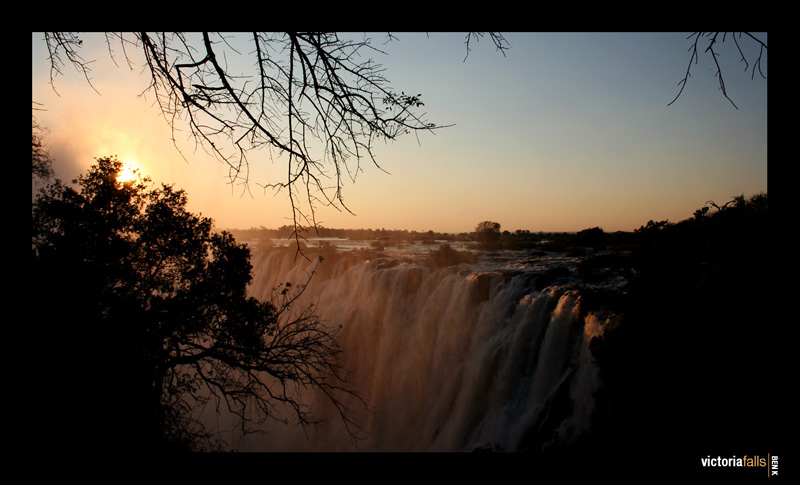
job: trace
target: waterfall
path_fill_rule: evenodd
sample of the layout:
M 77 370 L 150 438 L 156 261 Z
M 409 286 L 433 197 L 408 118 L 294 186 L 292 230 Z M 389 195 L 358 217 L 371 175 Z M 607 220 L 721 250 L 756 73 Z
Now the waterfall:
M 368 258 L 329 251 L 321 262 L 314 256 L 306 259 L 284 249 L 261 249 L 253 252 L 253 281 L 248 291 L 260 300 L 274 298 L 276 288 L 309 283 L 297 305 L 315 304 L 325 324 L 340 327 L 339 339 L 345 368 L 352 370 L 351 381 L 370 406 L 355 418 L 364 428 L 363 439 L 354 444 L 335 415 L 325 425 L 308 431 L 276 423 L 268 428 L 266 435 L 238 439 L 234 446 L 243 450 L 320 451 L 460 451 L 487 448 L 515 451 L 567 443 L 589 428 L 597 375 L 587 343 L 610 322 L 580 309 L 581 301 L 577 291 L 555 286 L 536 291 L 533 286 L 537 273 L 467 264 L 433 269 L 412 259 L 384 257 Z M 312 397 L 314 405 L 325 406 L 324 400 Z

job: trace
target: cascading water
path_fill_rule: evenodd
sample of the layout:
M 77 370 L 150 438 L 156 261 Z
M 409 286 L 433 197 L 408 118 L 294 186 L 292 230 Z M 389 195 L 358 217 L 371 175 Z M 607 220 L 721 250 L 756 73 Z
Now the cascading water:
M 363 439 L 354 444 L 341 421 L 334 416 L 323 426 L 309 430 L 275 424 L 269 427 L 266 435 L 237 439 L 233 448 L 256 451 L 461 451 L 486 448 L 514 451 L 567 443 L 589 428 L 597 375 L 588 346 L 589 339 L 601 333 L 608 321 L 581 311 L 578 293 L 563 286 L 534 290 L 537 272 L 472 263 L 433 269 L 407 258 L 385 257 L 362 259 L 352 255 L 330 254 L 318 265 L 317 258 L 304 259 L 285 249 L 254 250 L 252 296 L 269 300 L 284 283 L 304 283 L 316 271 L 297 305 L 315 304 L 326 325 L 341 326 L 339 338 L 345 368 L 351 370 L 350 381 L 369 405 L 354 419 L 364 428 Z M 312 397 L 314 405 L 324 412 L 325 400 Z

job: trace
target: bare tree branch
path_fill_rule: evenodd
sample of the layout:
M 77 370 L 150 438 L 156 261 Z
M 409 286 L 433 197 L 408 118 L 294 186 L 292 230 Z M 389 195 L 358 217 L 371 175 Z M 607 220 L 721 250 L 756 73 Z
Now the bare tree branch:
M 720 32 L 695 32 L 687 38 L 694 39 L 689 49 L 691 54 L 684 78 L 679 83 L 680 89 L 676 97 L 667 105 L 672 105 L 681 95 L 686 86 L 691 75 L 692 64 L 696 65 L 699 61 L 700 55 L 698 46 L 701 40 L 705 38 L 709 40 L 707 47 L 703 51 L 704 54 L 709 54 L 713 61 L 716 69 L 715 76 L 718 80 L 723 96 L 737 109 L 739 109 L 728 95 L 718 57 L 717 44 L 719 38 L 719 44 L 725 43 L 728 33 L 722 33 L 720 39 Z M 766 79 L 761 69 L 762 65 L 762 58 L 766 53 L 767 45 L 753 34 L 749 33 L 731 33 L 730 35 L 742 60 L 745 64 L 745 71 L 749 66 L 749 62 L 739 43 L 742 35 L 745 35 L 751 40 L 760 46 L 759 53 L 754 63 L 751 78 L 754 78 L 756 69 L 762 77 Z
M 321 392 L 333 406 L 353 441 L 357 442 L 363 429 L 352 417 L 352 411 L 345 402 L 344 396 L 354 398 L 359 405 L 368 406 L 360 394 L 349 386 L 348 376 L 339 359 L 341 351 L 336 340 L 337 330 L 324 326 L 318 317 L 315 306 L 307 306 L 296 312 L 294 304 L 303 293 L 314 274 L 312 270 L 305 284 L 288 286 L 277 293 L 273 304 L 276 309 L 275 323 L 258 344 L 243 344 L 225 340 L 221 334 L 212 339 L 207 336 L 189 336 L 176 341 L 165 364 L 162 394 L 165 406 L 191 411 L 213 399 L 218 413 L 223 409 L 239 418 L 242 433 L 260 433 L 259 425 L 270 419 L 292 419 L 294 424 L 302 426 L 316 426 L 324 423 L 324 416 L 311 411 L 304 396 L 304 392 Z
M 495 32 L 490 32 L 489 35 L 497 50 L 501 52 L 505 57 L 505 51 L 509 49 L 510 46 L 502 34 Z M 470 41 L 474 38 L 477 42 L 484 36 L 484 32 L 471 32 L 467 34 L 465 42 L 467 51 L 464 61 L 466 61 L 469 55 L 470 49 Z
M 51 82 L 54 92 L 58 93 L 55 87 L 54 80 L 57 75 L 63 74 L 61 69 L 65 64 L 62 58 L 62 52 L 67 59 L 78 71 L 82 73 L 89 85 L 99 94 L 92 84 L 90 74 L 91 70 L 89 64 L 93 61 L 85 61 L 78 53 L 78 49 L 82 47 L 83 42 L 75 33 L 65 32 L 49 32 L 45 34 L 45 39 L 48 50 L 51 65 L 50 76 Z
M 371 39 L 346 39 L 335 33 L 303 32 L 275 33 L 254 32 L 234 39 L 217 33 L 117 33 L 105 35 L 110 57 L 117 63 L 112 44 L 118 42 L 128 66 L 133 66 L 133 45 L 142 55 L 152 78 L 147 92 L 153 94 L 162 113 L 172 128 L 174 144 L 180 152 L 178 136 L 182 129 L 188 128 L 187 139 L 228 165 L 230 184 L 238 183 L 249 191 L 251 159 L 284 160 L 287 168 L 284 180 L 255 181 L 265 190 L 287 191 L 297 243 L 303 226 L 317 227 L 316 209 L 323 205 L 350 212 L 343 195 L 343 185 L 355 181 L 365 159 L 382 171 L 373 151 L 376 140 L 393 140 L 410 132 L 429 131 L 443 127 L 426 121 L 420 96 L 398 93 L 390 87 L 381 65 L 374 62 L 373 56 L 383 53 L 373 46 Z M 77 54 L 83 42 L 76 33 L 47 33 L 45 37 L 50 54 L 52 79 L 66 62 L 73 63 L 90 82 L 89 64 Z M 502 35 L 491 33 L 490 38 L 502 53 L 509 47 Z M 466 43 L 468 54 L 471 41 L 479 41 L 485 33 L 467 35 Z
M 52 167 L 53 159 L 46 147 L 44 140 L 48 131 L 39 124 L 34 116 L 32 119 L 32 175 L 34 180 L 43 181 L 49 180 L 54 174 Z M 37 103 L 34 103 L 33 111 L 42 110 L 37 107 Z

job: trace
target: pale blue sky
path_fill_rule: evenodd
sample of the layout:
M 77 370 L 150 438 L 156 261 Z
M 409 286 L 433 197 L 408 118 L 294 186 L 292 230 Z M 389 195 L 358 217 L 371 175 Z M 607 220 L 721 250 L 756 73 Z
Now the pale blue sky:
M 682 220 L 710 199 L 721 204 L 740 194 L 750 195 L 767 190 L 767 80 L 749 75 L 732 47 L 721 49 L 726 87 L 738 110 L 719 92 L 709 59 L 702 57 L 681 97 L 670 107 L 689 60 L 687 33 L 650 33 L 638 34 L 504 33 L 512 48 L 503 57 L 485 37 L 465 60 L 464 33 L 401 33 L 396 41 L 384 46 L 384 34 L 370 34 L 389 56 L 378 56 L 395 90 L 422 95 L 429 121 L 455 126 L 377 147 L 378 161 L 390 175 L 367 164 L 355 183 L 345 186 L 345 200 L 355 215 L 320 208 L 318 219 L 327 227 L 376 228 L 464 232 L 487 218 L 509 230 L 572 231 L 598 226 L 607 231 L 632 230 L 652 220 Z M 288 223 L 289 209 L 285 197 L 252 189 L 253 196 L 243 196 L 226 184 L 225 170 L 218 162 L 196 155 L 186 164 L 171 147 L 169 128 L 149 102 L 135 98 L 148 82 L 111 63 L 101 44 L 93 70 L 100 97 L 75 72 L 57 79 L 58 98 L 47 85 L 46 55 L 40 35 L 33 34 L 33 99 L 48 109 L 36 116 L 50 131 L 48 142 L 61 178 L 70 179 L 93 163 L 93 158 L 115 154 L 134 159 L 152 178 L 187 189 L 191 209 L 213 218 L 220 228 L 275 227 Z M 254 176 L 269 177 L 268 170 L 254 169 Z

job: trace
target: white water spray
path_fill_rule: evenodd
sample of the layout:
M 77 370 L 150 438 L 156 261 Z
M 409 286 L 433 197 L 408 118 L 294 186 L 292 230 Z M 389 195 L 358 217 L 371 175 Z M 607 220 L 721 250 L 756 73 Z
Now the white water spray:
M 268 428 L 268 435 L 237 440 L 232 446 L 244 450 L 311 451 L 467 451 L 483 446 L 514 451 L 569 442 L 589 428 L 597 376 L 588 347 L 589 338 L 601 333 L 608 322 L 591 314 L 581 315 L 578 294 L 563 287 L 549 287 L 540 292 L 534 289 L 535 273 L 522 271 L 482 270 L 476 264 L 433 269 L 417 263 L 384 258 L 363 260 L 351 254 L 328 257 L 317 267 L 317 259 L 294 258 L 293 251 L 264 250 L 253 253 L 254 279 L 249 292 L 258 299 L 271 299 L 275 288 L 287 282 L 304 284 L 311 271 L 316 271 L 298 305 L 316 304 L 326 325 L 341 326 L 339 337 L 345 368 L 352 370 L 351 383 L 360 391 L 370 407 L 355 418 L 364 427 L 364 438 L 355 445 L 336 416 L 318 429 L 306 430 L 276 424 Z M 324 413 L 325 399 L 313 398 L 314 406 Z

